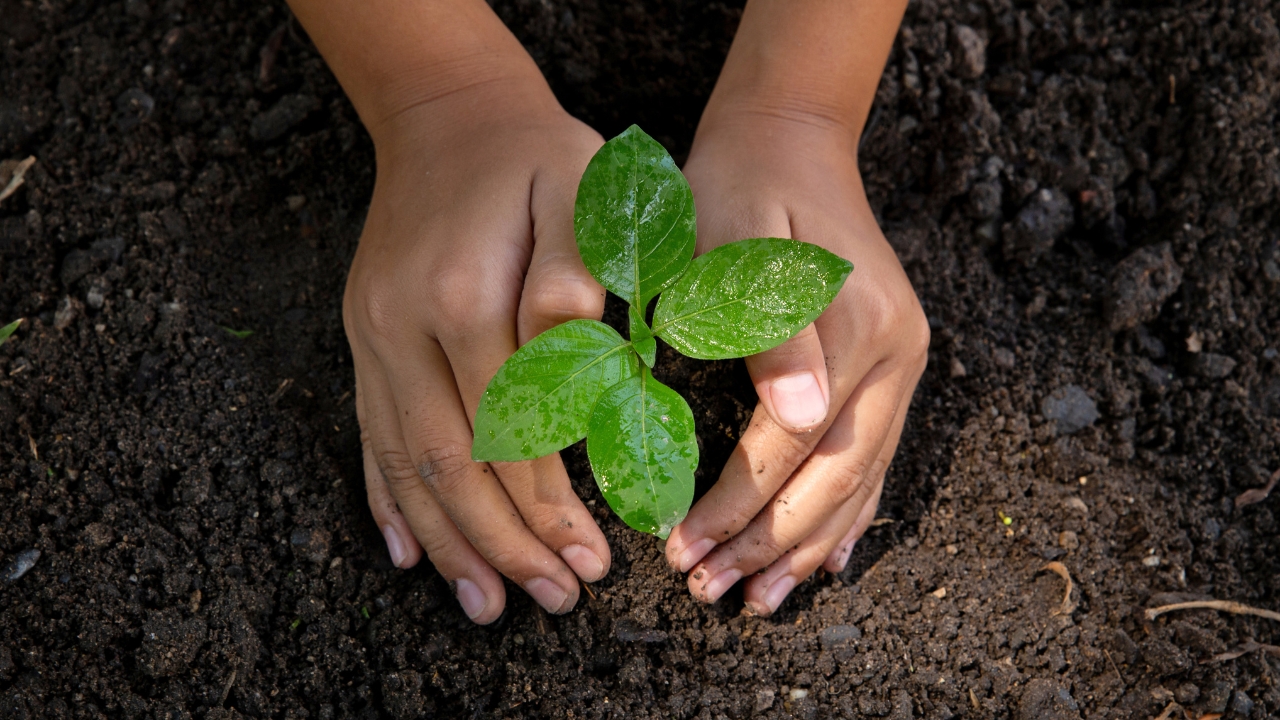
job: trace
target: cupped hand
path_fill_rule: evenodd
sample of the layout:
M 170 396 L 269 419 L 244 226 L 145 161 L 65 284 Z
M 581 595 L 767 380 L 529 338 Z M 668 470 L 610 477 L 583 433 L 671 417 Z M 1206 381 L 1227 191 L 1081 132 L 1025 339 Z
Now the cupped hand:
M 688 574 L 690 592 L 701 601 L 713 602 L 741 578 L 749 577 L 743 592 L 748 609 L 760 615 L 774 613 L 791 590 L 821 566 L 834 573 L 843 569 L 853 546 L 873 521 L 886 471 L 895 453 L 913 391 L 926 365 L 930 333 L 923 311 L 906 275 L 873 216 L 857 169 L 855 137 L 823 123 L 777 113 L 743 113 L 725 121 L 704 118 L 685 169 L 695 197 L 698 216 L 698 252 L 749 237 L 784 237 L 817 244 L 852 262 L 855 267 L 837 298 L 815 323 L 781 346 L 745 360 L 760 399 L 752 420 L 715 484 L 671 533 L 665 549 L 670 564 Z
M 548 328 L 577 317 L 601 318 L 605 293 L 582 265 L 574 240 L 573 211 L 578 179 L 602 141 L 598 134 L 563 112 L 539 78 L 521 84 L 483 83 L 405 110 L 374 129 L 378 168 L 373 198 L 345 290 L 344 323 L 353 354 L 369 505 L 396 567 L 411 568 L 425 552 L 473 621 L 483 624 L 499 618 L 506 601 L 502 574 L 519 584 L 549 613 L 567 612 L 578 601 L 579 580 L 598 581 L 611 566 L 607 541 L 571 487 L 559 455 L 518 463 L 478 463 L 471 460 L 472 420 L 487 382 L 518 346 Z

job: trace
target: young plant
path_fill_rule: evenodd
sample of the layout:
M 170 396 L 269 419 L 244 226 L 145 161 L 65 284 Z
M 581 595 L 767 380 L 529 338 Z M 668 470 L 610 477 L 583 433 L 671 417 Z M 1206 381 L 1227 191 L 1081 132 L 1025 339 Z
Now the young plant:
M 598 320 L 572 320 L 534 337 L 503 364 L 486 389 L 476 414 L 472 455 L 476 461 L 516 461 L 536 458 L 562 449 L 586 437 L 588 457 L 599 488 L 612 509 L 632 528 L 664 538 L 685 517 L 692 502 L 699 453 L 691 409 L 681 396 L 652 376 L 658 337 L 687 357 L 712 360 L 744 357 L 778 346 L 815 320 L 837 295 L 853 265 L 816 245 L 786 239 L 758 238 L 729 243 L 694 259 L 696 221 L 692 193 L 682 173 L 661 145 L 634 125 L 602 147 L 589 163 L 578 188 L 574 218 L 577 244 L 586 267 L 600 283 L 629 304 L 629 340 Z M 646 312 L 656 296 L 658 300 L 649 323 Z
M 0 328 L 0 346 L 4 345 L 7 340 L 14 334 L 23 322 L 25 320 L 21 318 Z

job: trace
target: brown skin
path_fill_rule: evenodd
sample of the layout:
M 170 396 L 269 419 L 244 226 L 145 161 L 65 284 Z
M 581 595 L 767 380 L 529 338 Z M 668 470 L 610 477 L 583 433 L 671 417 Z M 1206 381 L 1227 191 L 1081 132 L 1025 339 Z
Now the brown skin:
M 578 178 L 603 139 L 562 110 L 529 56 L 482 0 L 289 0 L 343 86 L 376 143 L 378 180 L 344 298 L 344 320 L 353 355 L 370 507 L 398 567 L 412 567 L 426 553 L 475 623 L 493 622 L 506 605 L 502 574 L 524 587 L 548 612 L 566 612 L 577 602 L 579 582 L 602 578 L 610 565 L 609 547 L 590 514 L 573 492 L 558 455 L 521 463 L 477 463 L 470 460 L 471 423 L 485 385 L 515 348 L 545 329 L 575 317 L 600 318 L 605 295 L 577 255 L 571 219 Z M 780 347 L 747 360 L 762 406 L 718 482 L 668 538 L 667 557 L 689 575 L 693 595 L 711 603 L 737 578 L 763 570 L 746 584 L 749 608 L 771 613 L 789 590 L 823 564 L 836 570 L 872 519 L 886 467 L 892 458 L 912 391 L 924 367 L 929 332 L 911 286 L 874 220 L 857 170 L 856 145 L 905 2 L 814 0 L 752 0 L 698 132 L 686 169 L 699 212 L 699 252 L 744 237 L 792 237 L 825 246 L 858 266 L 831 308 L 812 326 Z

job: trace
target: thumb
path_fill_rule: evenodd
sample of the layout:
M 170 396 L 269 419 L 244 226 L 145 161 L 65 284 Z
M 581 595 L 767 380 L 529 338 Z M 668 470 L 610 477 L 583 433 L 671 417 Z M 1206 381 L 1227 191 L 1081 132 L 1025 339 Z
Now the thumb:
M 795 432 L 809 430 L 823 423 L 827 417 L 830 400 L 829 382 L 822 346 L 814 325 L 810 324 L 799 333 L 781 345 L 746 359 L 746 366 L 756 388 L 760 400 L 773 420 L 782 428 Z
M 576 243 L 573 222 L 576 184 L 544 180 L 540 177 L 535 179 L 531 199 L 534 245 L 517 316 L 518 342 L 522 345 L 545 330 L 573 319 L 586 318 L 599 320 L 603 315 L 605 290 L 588 271 L 582 261 Z

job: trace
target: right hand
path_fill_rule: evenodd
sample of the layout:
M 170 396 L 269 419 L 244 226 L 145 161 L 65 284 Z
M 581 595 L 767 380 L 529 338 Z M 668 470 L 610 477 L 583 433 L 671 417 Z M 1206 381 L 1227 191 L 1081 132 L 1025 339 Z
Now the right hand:
M 574 318 L 601 318 L 605 292 L 586 270 L 577 251 L 572 221 L 578 180 L 603 139 L 562 110 L 540 77 L 479 84 L 410 108 L 371 130 L 377 147 L 377 178 L 371 205 L 346 286 L 343 315 L 356 371 L 356 392 L 369 504 L 396 567 L 414 567 L 424 550 L 472 620 L 482 625 L 498 618 L 506 605 L 502 574 L 524 588 L 547 612 L 564 613 L 576 605 L 581 581 L 599 580 L 610 568 L 610 553 L 604 536 L 572 488 L 558 454 L 527 462 L 486 464 L 471 461 L 472 421 L 487 383 L 516 348 L 544 330 Z

